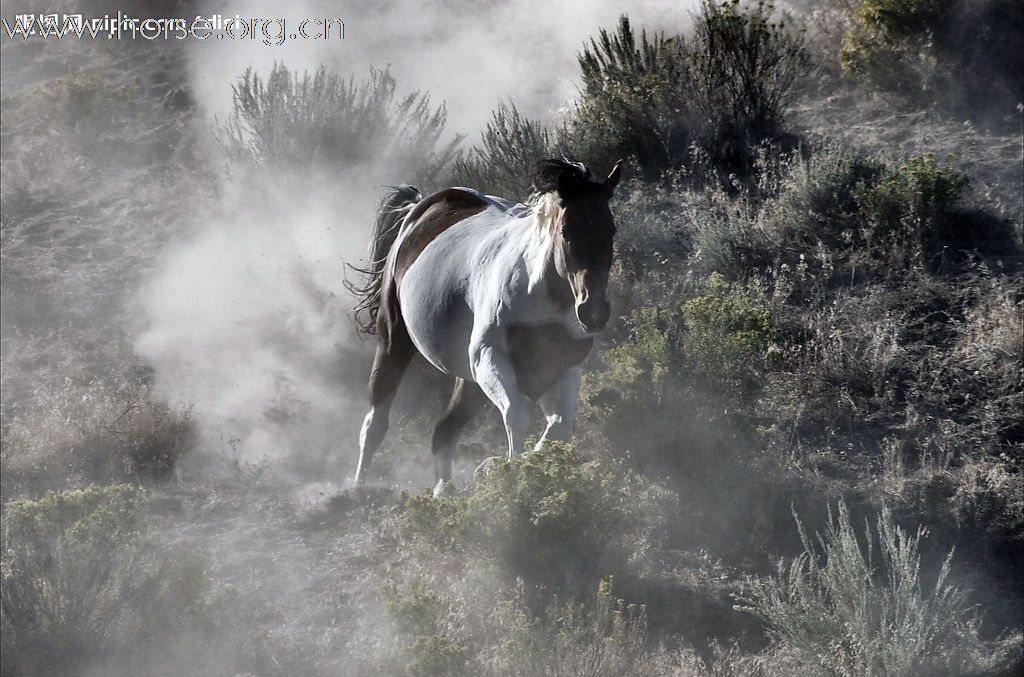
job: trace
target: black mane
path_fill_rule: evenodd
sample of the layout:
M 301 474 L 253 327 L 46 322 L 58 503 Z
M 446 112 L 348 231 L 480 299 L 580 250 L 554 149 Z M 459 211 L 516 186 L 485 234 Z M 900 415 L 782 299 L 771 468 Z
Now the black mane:
M 561 193 L 580 191 L 586 188 L 591 175 L 590 170 L 581 163 L 555 159 L 545 159 L 537 162 L 534 166 L 532 177 L 534 188 L 540 193 L 547 193 L 557 190 Z

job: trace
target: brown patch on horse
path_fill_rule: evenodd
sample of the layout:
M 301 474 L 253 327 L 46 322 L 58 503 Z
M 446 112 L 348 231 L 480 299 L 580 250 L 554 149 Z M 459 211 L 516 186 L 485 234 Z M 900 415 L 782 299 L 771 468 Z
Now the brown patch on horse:
M 548 297 L 558 310 L 564 311 L 572 307 L 575 302 L 575 297 L 568 281 L 561 277 L 558 273 L 553 260 L 553 255 L 550 250 L 543 274 L 543 279 Z M 554 242 L 552 246 L 562 246 L 560 238 Z
M 377 334 L 386 345 L 391 342 L 391 334 L 405 331 L 400 307 L 398 289 L 404 274 L 427 246 L 443 232 L 457 223 L 486 209 L 490 205 L 481 198 L 462 190 L 448 189 L 433 194 L 417 203 L 406 218 L 413 224 L 399 245 L 392 276 L 383 280 L 380 311 L 377 316 Z
M 413 225 L 403 239 L 396 254 L 394 273 L 395 285 L 399 285 L 405 273 L 426 247 L 442 233 L 457 223 L 483 211 L 488 207 L 488 203 L 479 197 L 463 190 L 447 189 L 427 197 L 415 206 L 407 218 Z
M 544 324 L 535 326 L 513 325 L 508 328 L 506 334 L 506 343 L 520 391 L 535 400 L 545 393 L 566 370 L 583 362 L 592 348 L 593 338 L 576 339 L 562 324 Z

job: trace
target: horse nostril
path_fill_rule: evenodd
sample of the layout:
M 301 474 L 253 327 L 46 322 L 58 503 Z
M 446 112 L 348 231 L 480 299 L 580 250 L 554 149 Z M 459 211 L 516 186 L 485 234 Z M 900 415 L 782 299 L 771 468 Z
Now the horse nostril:
M 610 317 L 610 304 L 606 301 L 600 302 L 592 302 L 581 304 L 577 307 L 577 317 L 584 328 L 588 331 L 599 331 L 605 327 Z

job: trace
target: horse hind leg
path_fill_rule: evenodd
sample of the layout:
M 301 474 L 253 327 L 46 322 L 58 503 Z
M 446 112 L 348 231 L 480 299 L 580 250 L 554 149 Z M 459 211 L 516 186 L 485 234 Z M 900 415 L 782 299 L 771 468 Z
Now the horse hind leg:
M 436 480 L 435 495 L 439 493 L 445 482 L 450 481 L 452 466 L 451 456 L 457 442 L 465 426 L 479 410 L 487 399 L 478 385 L 457 377 L 450 400 L 444 414 L 435 427 L 432 439 L 432 450 L 435 466 L 435 476 Z
M 393 330 L 379 335 L 379 341 L 370 376 L 368 389 L 369 393 L 370 409 L 365 418 L 359 436 L 360 452 L 353 486 L 359 486 L 364 479 L 374 453 L 380 447 L 388 428 L 390 411 L 399 383 L 415 352 L 415 347 L 403 324 L 399 323 Z

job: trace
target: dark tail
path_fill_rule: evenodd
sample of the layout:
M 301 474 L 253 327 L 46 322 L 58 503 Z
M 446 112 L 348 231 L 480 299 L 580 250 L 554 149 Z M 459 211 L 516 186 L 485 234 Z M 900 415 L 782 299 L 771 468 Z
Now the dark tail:
M 369 261 L 366 269 L 347 264 L 350 269 L 362 276 L 362 283 L 356 283 L 346 280 L 344 285 L 358 300 L 353 312 L 358 331 L 365 334 L 376 334 L 376 320 L 381 301 L 381 291 L 383 287 L 383 271 L 386 259 L 397 237 L 401 223 L 411 208 L 423 198 L 415 187 L 408 185 L 392 186 L 382 200 L 374 226 L 369 249 Z

